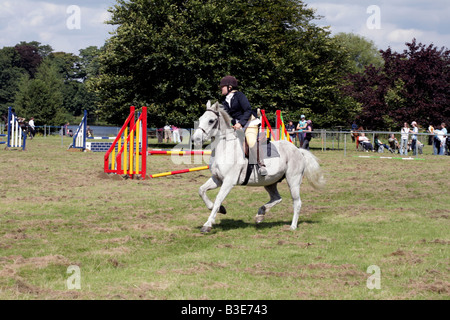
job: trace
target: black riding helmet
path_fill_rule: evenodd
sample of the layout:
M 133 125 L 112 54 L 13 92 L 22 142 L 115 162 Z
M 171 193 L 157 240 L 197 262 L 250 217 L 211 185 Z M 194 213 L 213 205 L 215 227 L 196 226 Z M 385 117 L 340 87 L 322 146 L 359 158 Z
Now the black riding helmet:
M 226 75 L 228 76 L 223 77 L 220 82 L 219 86 L 221 87 L 226 86 L 232 86 L 234 90 L 238 88 L 238 82 L 236 78 L 230 75 Z

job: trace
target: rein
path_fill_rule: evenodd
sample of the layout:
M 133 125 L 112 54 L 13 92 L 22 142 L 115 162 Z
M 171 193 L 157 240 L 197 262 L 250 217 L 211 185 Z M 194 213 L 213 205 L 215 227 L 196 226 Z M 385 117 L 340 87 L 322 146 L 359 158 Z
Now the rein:
M 216 123 L 215 124 L 212 129 L 212 130 L 218 128 L 219 132 L 220 130 L 220 113 L 216 111 L 208 109 L 205 111 L 213 112 L 217 117 Z M 208 134 L 204 129 L 199 126 L 198 129 L 200 129 L 204 132 L 203 133 L 207 135 Z
M 210 131 L 215 130 L 213 129 L 218 129 L 219 132 L 221 132 L 220 116 L 220 112 L 209 109 L 206 110 L 206 111 L 214 113 L 217 117 L 216 123 L 214 125 Z M 231 137 L 229 137 L 228 133 L 222 136 L 221 139 L 229 140 L 233 140 L 237 139 L 237 136 L 235 132 L 233 130 L 233 136 Z M 208 135 L 208 132 L 200 126 L 198 126 L 197 129 L 199 129 L 206 135 Z

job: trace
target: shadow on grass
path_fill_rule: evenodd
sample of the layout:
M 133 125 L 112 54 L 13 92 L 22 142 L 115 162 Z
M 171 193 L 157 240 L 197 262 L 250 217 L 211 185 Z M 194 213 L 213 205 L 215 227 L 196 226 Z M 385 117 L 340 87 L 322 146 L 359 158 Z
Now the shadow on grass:
M 257 225 L 255 222 L 246 222 L 242 220 L 228 219 L 221 219 L 219 224 L 214 225 L 212 230 L 219 230 L 226 231 L 230 230 L 241 229 L 252 228 L 260 230 L 265 229 L 269 229 L 274 227 L 285 226 L 289 226 L 292 222 L 291 220 L 277 221 L 272 221 L 268 222 L 264 221 Z M 313 220 L 305 220 L 299 219 L 299 227 L 303 224 L 313 224 L 318 223 L 321 221 Z M 201 226 L 197 228 L 201 229 Z

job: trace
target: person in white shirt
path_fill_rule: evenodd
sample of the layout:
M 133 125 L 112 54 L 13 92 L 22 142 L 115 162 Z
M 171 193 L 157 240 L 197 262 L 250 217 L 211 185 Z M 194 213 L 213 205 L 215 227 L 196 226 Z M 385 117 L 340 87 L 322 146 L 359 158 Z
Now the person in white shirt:
M 413 121 L 411 124 L 413 128 L 412 133 L 413 131 L 411 146 L 411 148 L 414 156 L 417 152 L 416 147 L 417 149 L 417 139 L 418 127 L 416 121 Z
M 179 128 L 173 125 L 172 124 L 172 128 L 173 142 L 176 143 L 181 143 L 180 133 Z
M 439 155 L 445 155 L 446 147 L 446 140 L 448 132 L 447 133 L 446 125 L 447 124 L 443 123 L 441 125 L 441 134 L 439 134 L 439 139 L 440 137 L 441 143 L 440 151 Z
M 164 140 L 166 140 L 166 143 L 172 142 L 172 135 L 171 126 L 168 124 L 167 123 L 164 127 Z
M 30 130 L 30 139 L 34 139 L 33 138 L 35 135 L 35 126 L 34 119 L 35 118 L 31 117 L 28 123 Z
M 400 153 L 402 155 L 406 155 L 407 157 L 408 147 L 408 138 L 410 130 L 408 123 L 405 122 L 404 125 L 401 130 L 401 134 Z
M 363 148 L 366 152 L 373 151 L 374 151 L 373 145 L 371 143 L 369 138 L 365 136 L 365 133 L 361 133 L 361 136 L 358 137 L 360 143 L 363 147 Z

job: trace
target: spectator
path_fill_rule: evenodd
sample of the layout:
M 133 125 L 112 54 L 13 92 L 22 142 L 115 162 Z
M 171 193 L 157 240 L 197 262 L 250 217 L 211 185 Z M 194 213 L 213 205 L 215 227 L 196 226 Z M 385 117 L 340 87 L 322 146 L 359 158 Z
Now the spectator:
M 305 136 L 304 135 L 306 134 L 302 131 L 307 128 L 307 122 L 305 118 L 305 115 L 301 115 L 301 119 L 298 124 L 296 128 L 298 132 L 297 134 L 299 142 L 300 147 L 304 146 L 303 145 L 304 140 Z
M 434 127 L 430 124 L 427 130 L 427 131 L 430 135 L 428 137 L 428 145 L 434 145 L 433 143 Z
M 441 143 L 441 149 L 439 154 L 441 155 L 445 155 L 446 153 L 446 142 L 448 131 L 447 133 L 446 125 L 447 124 L 443 123 L 441 125 L 441 133 L 440 137 Z
M 35 134 L 35 128 L 34 117 L 31 117 L 28 123 L 29 127 L 29 131 L 30 139 L 31 140 L 34 138 Z
M 447 155 L 450 156 L 450 136 L 448 135 L 447 135 L 445 147 L 445 149 L 444 153 L 446 152 Z
M 295 135 L 296 137 L 295 130 L 296 128 L 294 124 L 293 125 L 293 121 L 289 121 L 287 127 L 286 125 L 286 130 L 289 135 L 291 140 L 294 144 L 295 146 L 296 142 Z
M 172 129 L 173 139 L 174 143 L 181 143 L 180 134 L 179 128 L 173 125 L 172 124 Z
M 393 150 L 394 154 L 396 149 L 397 151 L 399 148 L 399 144 L 397 139 L 396 139 L 394 134 L 390 134 L 390 137 L 388 138 L 388 142 L 392 151 Z
M 440 129 L 436 128 L 434 131 L 433 144 L 434 146 L 433 151 L 433 155 L 439 155 L 441 151 L 441 140 L 440 135 L 441 137 L 442 133 Z
M 171 143 L 172 141 L 172 137 L 171 126 L 168 124 L 167 123 L 165 127 L 164 125 L 164 141 L 165 139 L 167 144 L 169 141 L 169 139 Z
M 8 122 L 7 124 L 8 120 L 7 114 L 2 114 L 2 119 L 5 124 L 6 127 L 4 128 L 7 129 Z
M 410 130 L 408 123 L 405 122 L 404 125 L 401 130 L 401 135 L 400 154 L 403 155 L 408 155 L 408 138 Z
M 63 135 L 69 135 L 69 130 L 68 125 L 69 127 L 69 122 L 67 122 L 64 126 Z
M 362 134 L 360 133 L 365 131 L 364 130 L 363 126 L 360 126 L 352 133 L 353 139 L 351 140 L 356 141 L 356 150 L 359 150 L 359 145 L 360 141 L 359 136 Z
M 382 150 L 386 149 L 388 150 L 392 153 L 394 153 L 394 152 L 391 148 L 391 147 L 383 143 L 379 138 L 378 134 L 376 134 L 374 139 L 375 149 L 379 152 L 385 152 Z
M 87 127 L 87 137 L 94 137 L 93 132 L 93 131 L 88 125 Z
M 370 149 L 370 151 L 374 151 L 373 145 L 372 145 L 370 141 L 365 135 L 365 133 L 361 133 L 361 134 L 358 139 L 359 139 L 359 143 L 363 146 L 363 148 L 367 153 Z
M 309 145 L 312 138 L 312 130 L 313 132 L 312 122 L 311 120 L 307 120 L 306 129 L 304 129 L 305 134 L 303 143 L 302 148 L 308 150 L 309 150 Z
M 411 147 L 414 157 L 417 153 L 417 141 L 418 127 L 416 121 L 413 121 L 411 124 L 413 128 L 412 131 L 413 132 L 411 144 Z
M 156 131 L 156 135 L 158 143 L 163 143 L 164 137 L 164 129 L 162 128 L 157 128 Z
M 353 120 L 353 123 L 351 127 L 351 134 L 352 142 L 355 142 L 355 135 L 353 134 L 356 130 L 357 132 L 358 127 L 355 120 L 354 122 Z

